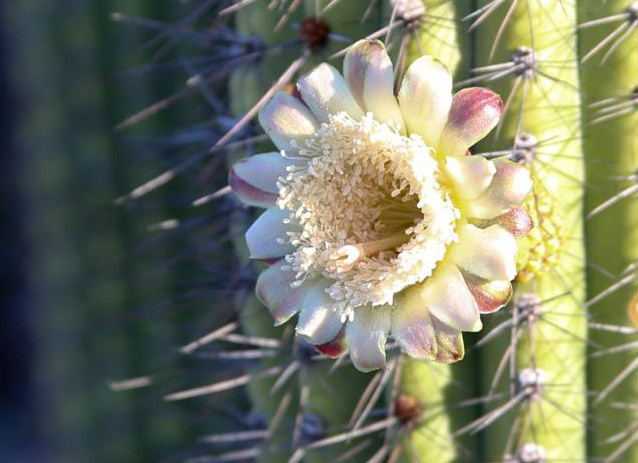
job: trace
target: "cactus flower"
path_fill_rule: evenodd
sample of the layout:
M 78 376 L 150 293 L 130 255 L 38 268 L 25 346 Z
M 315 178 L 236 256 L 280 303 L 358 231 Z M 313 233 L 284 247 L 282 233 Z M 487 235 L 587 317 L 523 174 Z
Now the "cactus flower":
M 343 74 L 325 62 L 298 80 L 295 94 L 279 92 L 260 110 L 259 121 L 279 151 L 251 156 L 232 166 L 229 185 L 244 203 L 266 209 L 245 234 L 251 257 L 272 264 L 257 278 L 257 295 L 271 312 L 278 326 L 299 313 L 295 332 L 327 355 L 336 357 L 348 351 L 354 365 L 362 372 L 384 367 L 386 341 L 390 335 L 409 356 L 449 363 L 464 356 L 462 332 L 482 329 L 480 314 L 493 312 L 507 303 L 512 293 L 511 281 L 516 277 L 517 237 L 528 233 L 533 223 L 522 205 L 532 185 L 527 168 L 505 159 L 489 160 L 468 150 L 496 126 L 504 108 L 500 96 L 484 88 L 469 88 L 452 95 L 452 78 L 444 66 L 428 55 L 413 61 L 400 82 L 396 95 L 392 63 L 381 41 L 361 40 L 351 47 L 344 60 Z

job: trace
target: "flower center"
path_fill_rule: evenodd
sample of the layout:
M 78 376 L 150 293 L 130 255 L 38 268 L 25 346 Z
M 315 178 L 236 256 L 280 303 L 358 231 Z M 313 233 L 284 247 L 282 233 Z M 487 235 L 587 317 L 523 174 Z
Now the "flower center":
M 299 155 L 307 164 L 295 165 L 279 183 L 279 208 L 290 210 L 288 237 L 295 250 L 286 257 L 299 285 L 309 278 L 323 277 L 333 281 L 327 291 L 339 308 L 350 310 L 365 304 L 380 305 L 392 303 L 393 295 L 406 287 L 429 277 L 450 243 L 455 240 L 454 225 L 458 214 L 445 190 L 439 182 L 440 171 L 432 149 L 418 135 L 404 136 L 393 125 L 377 122 L 369 113 L 357 122 L 343 112 L 332 116 L 299 150 Z

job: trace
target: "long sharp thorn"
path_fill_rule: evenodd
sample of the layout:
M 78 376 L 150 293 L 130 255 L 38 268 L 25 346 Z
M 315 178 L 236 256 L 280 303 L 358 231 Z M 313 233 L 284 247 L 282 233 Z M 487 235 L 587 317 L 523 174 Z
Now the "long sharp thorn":
M 618 35 L 622 33 L 625 29 L 629 27 L 629 23 L 623 23 L 616 29 L 587 53 L 581 60 L 581 63 L 585 63 L 587 61 L 596 54 Z
M 388 368 L 384 371 L 382 376 L 378 385 L 371 396 L 369 401 L 362 411 L 359 417 L 356 421 L 351 431 L 356 431 L 361 426 L 368 416 L 381 395 L 388 381 L 391 377 L 396 365 L 396 359 L 393 359 L 388 366 Z
M 281 367 L 273 367 L 253 375 L 249 374 L 243 375 L 235 378 L 204 386 L 190 389 L 169 394 L 164 397 L 164 401 L 176 401 L 215 393 L 243 386 L 254 380 L 278 374 L 281 372 Z
M 300 367 L 300 362 L 296 360 L 288 365 L 281 374 L 273 385 L 270 391 L 271 396 L 275 394 L 288 380 Z
M 614 284 L 610 286 L 601 292 L 585 303 L 585 307 L 588 308 L 595 304 L 609 295 L 629 284 L 638 278 L 638 275 L 632 274 L 626 276 Z
M 227 324 L 188 344 L 182 347 L 180 350 L 181 353 L 187 354 L 191 353 L 200 347 L 207 344 L 212 342 L 233 331 L 238 328 L 238 322 L 232 322 Z
M 601 60 L 601 65 L 606 63 L 608 59 L 619 46 L 636 30 L 638 23 L 632 22 L 630 26 L 610 47 L 605 54 Z
M 638 184 L 629 187 L 614 196 L 601 204 L 595 208 L 587 215 L 587 219 L 589 219 L 612 206 L 622 199 L 626 198 L 638 192 Z
M 638 369 L 638 357 L 637 357 L 629 363 L 610 383 L 605 389 L 601 391 L 595 399 L 592 405 L 597 405 L 601 402 L 621 383 L 627 378 L 630 374 Z
M 228 16 L 234 13 L 242 8 L 261 0 L 241 0 L 236 3 L 219 11 L 218 16 L 223 17 Z
M 260 440 L 268 436 L 268 430 L 248 430 L 244 431 L 214 434 L 197 439 L 200 443 L 209 444 L 230 443 L 251 440 Z

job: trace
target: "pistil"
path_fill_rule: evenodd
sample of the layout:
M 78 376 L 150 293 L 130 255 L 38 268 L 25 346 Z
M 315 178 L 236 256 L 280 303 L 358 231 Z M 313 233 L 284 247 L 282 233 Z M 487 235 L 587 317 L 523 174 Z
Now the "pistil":
M 410 236 L 404 232 L 401 232 L 388 237 L 354 245 L 345 245 L 335 251 L 332 251 L 329 256 L 330 264 L 337 273 L 347 272 L 353 268 L 356 263 L 362 259 L 379 253 L 383 251 L 394 249 L 404 244 L 410 240 Z

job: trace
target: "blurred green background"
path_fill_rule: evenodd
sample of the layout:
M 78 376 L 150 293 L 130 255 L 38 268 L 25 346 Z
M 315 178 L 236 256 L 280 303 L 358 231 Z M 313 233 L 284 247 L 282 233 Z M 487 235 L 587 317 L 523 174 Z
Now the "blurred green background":
M 185 105 L 156 116 L 132 131 L 117 132 L 114 125 L 145 106 L 181 88 L 188 77 L 181 66 L 153 67 L 152 39 L 161 31 L 161 23 L 111 21 L 114 10 L 156 21 L 174 21 L 194 7 L 186 2 L 167 0 L 12 0 L 0 2 L 0 103 L 2 131 L 0 157 L 1 186 L 0 255 L 0 459 L 1 463 L 57 462 L 68 463 L 173 461 L 175 451 L 192 438 L 188 431 L 197 415 L 180 406 L 161 405 L 162 387 L 114 394 L 107 385 L 112 381 L 164 372 L 179 372 L 174 346 L 192 337 L 189 312 L 179 310 L 190 274 L 168 259 L 179 251 L 181 236 L 168 240 L 149 236 L 148 225 L 173 217 L 188 205 L 165 189 L 143 205 L 116 207 L 113 200 L 167 167 L 161 161 L 171 141 L 159 136 L 191 123 L 193 106 Z M 190 311 L 207 306 L 205 298 L 187 303 Z M 209 142 L 205 132 L 196 139 L 202 146 Z M 166 390 L 171 390 L 170 378 L 162 378 Z

